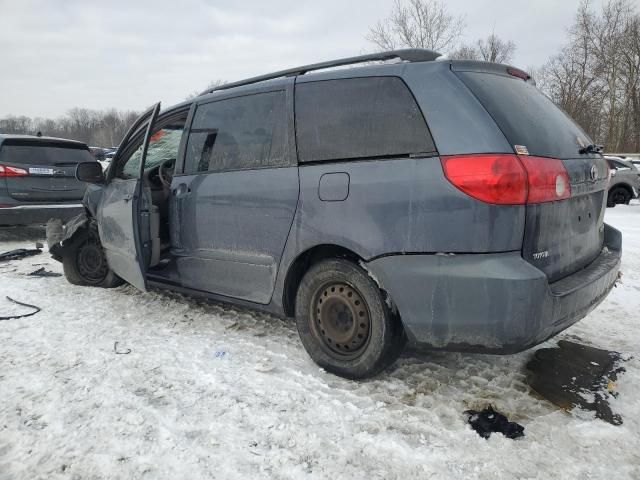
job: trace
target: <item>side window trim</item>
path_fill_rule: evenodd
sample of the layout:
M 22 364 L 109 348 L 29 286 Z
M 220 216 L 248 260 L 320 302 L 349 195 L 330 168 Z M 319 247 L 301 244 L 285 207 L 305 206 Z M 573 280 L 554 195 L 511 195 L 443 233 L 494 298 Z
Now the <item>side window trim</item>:
M 278 86 L 265 87 L 258 89 L 249 91 L 237 92 L 230 92 L 226 91 L 224 95 L 216 96 L 195 102 L 194 117 L 195 115 L 195 111 L 199 107 L 213 103 L 234 99 L 252 96 L 267 93 L 286 91 L 286 85 L 276 85 Z
M 300 166 L 309 166 L 323 164 L 333 164 L 359 162 L 363 162 L 385 160 L 410 159 L 432 158 L 440 156 L 436 150 L 431 152 L 409 153 L 386 155 L 373 155 L 365 157 L 356 157 L 342 158 L 323 160 L 316 160 L 304 161 L 300 163 Z
M 153 129 L 154 129 L 160 110 L 160 102 L 155 106 L 146 128 L 140 160 L 140 164 L 138 170 L 138 179 L 142 178 L 144 173 L 144 169 L 146 161 L 151 138 Z
M 191 127 L 197 104 L 198 103 L 194 101 L 190 106 L 184 126 L 181 139 L 178 150 L 176 159 L 176 163 L 174 169 L 174 177 L 179 175 L 183 173 L 185 168 L 185 161 L 187 141 L 191 130 Z

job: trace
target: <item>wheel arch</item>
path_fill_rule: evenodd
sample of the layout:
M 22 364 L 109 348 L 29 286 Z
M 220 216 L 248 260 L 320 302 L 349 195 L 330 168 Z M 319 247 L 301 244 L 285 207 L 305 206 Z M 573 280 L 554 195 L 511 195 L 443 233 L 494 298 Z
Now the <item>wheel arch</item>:
M 94 221 L 90 214 L 84 211 L 69 220 L 64 224 L 60 219 L 52 219 L 47 223 L 46 230 L 46 234 L 49 251 L 54 259 L 58 261 L 62 261 L 61 256 L 68 245 L 73 243 L 78 236 L 89 228 Z
M 334 244 L 320 244 L 301 252 L 289 266 L 285 278 L 283 292 L 283 307 L 285 315 L 289 317 L 295 316 L 295 302 L 298 286 L 304 275 L 309 269 L 313 265 L 323 260 L 333 258 L 343 258 L 348 259 L 356 263 L 363 261 L 362 257 L 353 251 L 345 247 Z

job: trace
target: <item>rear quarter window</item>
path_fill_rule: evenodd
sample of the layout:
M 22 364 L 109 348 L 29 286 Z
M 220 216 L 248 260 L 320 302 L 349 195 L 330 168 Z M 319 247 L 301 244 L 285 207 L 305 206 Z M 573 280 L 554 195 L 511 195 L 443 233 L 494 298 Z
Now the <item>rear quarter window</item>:
M 458 71 L 456 74 L 478 99 L 500 128 L 512 146 L 519 145 L 526 147 L 530 155 L 559 158 L 563 159 L 580 157 L 579 151 L 581 147 L 593 143 L 582 129 L 563 111 L 532 84 L 511 76 L 480 72 Z
M 60 144 L 46 144 L 40 145 L 30 144 L 13 144 L 5 141 L 0 149 L 0 163 L 35 165 L 40 165 L 61 166 L 67 164 L 76 164 L 82 162 L 95 161 L 87 147 L 77 146 L 68 146 Z
M 298 152 L 300 162 L 324 161 L 405 155 L 436 151 L 434 144 L 421 111 L 407 86 L 399 77 L 366 77 L 301 83 L 296 85 L 295 103 Z

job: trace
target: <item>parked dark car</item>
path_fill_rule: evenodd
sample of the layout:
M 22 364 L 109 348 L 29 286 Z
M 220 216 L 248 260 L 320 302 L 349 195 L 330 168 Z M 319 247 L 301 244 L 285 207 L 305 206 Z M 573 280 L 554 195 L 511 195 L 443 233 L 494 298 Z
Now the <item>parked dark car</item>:
M 93 146 L 89 146 L 89 150 L 96 160 L 102 160 L 104 157 L 104 149 L 100 147 Z
M 426 50 L 403 50 L 310 65 L 221 86 L 159 114 L 159 103 L 140 117 L 124 139 L 105 177 L 95 164 L 78 165 L 78 178 L 92 183 L 86 198 L 87 211 L 62 228 L 60 222 L 50 223 L 48 237 L 52 253 L 63 262 L 67 278 L 74 284 L 112 287 L 123 279 L 141 289 L 155 286 L 294 317 L 305 349 L 321 367 L 344 377 L 361 378 L 375 374 L 395 361 L 407 341 L 434 349 L 497 353 L 517 352 L 540 343 L 578 321 L 603 300 L 617 280 L 621 251 L 621 234 L 603 222 L 609 167 L 588 136 L 532 84 L 527 73 L 509 66 L 473 61 L 435 61 L 439 54 Z M 328 67 L 389 59 L 397 62 L 321 71 Z
M 117 151 L 117 148 L 116 148 L 110 147 L 112 148 L 106 148 L 104 154 L 104 158 L 105 160 L 109 160 L 113 159 Z
M 611 171 L 611 175 L 607 197 L 607 207 L 614 207 L 618 204 L 629 204 L 631 199 L 638 198 L 638 194 L 640 187 L 640 172 L 633 163 L 622 158 L 607 155 L 605 157 Z
M 82 200 L 87 185 L 75 178 L 76 167 L 79 163 L 95 161 L 86 144 L 74 141 L 50 137 L 0 134 L 0 225 L 17 225 L 44 224 L 51 218 L 68 219 L 83 211 Z

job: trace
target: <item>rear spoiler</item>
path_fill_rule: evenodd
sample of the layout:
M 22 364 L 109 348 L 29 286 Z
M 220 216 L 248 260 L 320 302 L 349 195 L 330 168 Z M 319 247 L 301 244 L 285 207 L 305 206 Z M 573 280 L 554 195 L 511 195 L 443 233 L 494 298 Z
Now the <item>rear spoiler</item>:
M 458 61 L 451 61 L 451 71 L 470 72 L 475 72 L 501 75 L 519 78 L 529 83 L 535 84 L 534 80 L 529 73 L 515 67 L 509 65 L 482 61 L 477 61 L 462 60 Z
M 52 147 L 74 149 L 85 150 L 89 150 L 88 145 L 81 142 L 71 140 L 55 139 L 34 137 L 32 138 L 5 138 L 1 146 L 22 146 L 45 147 Z

